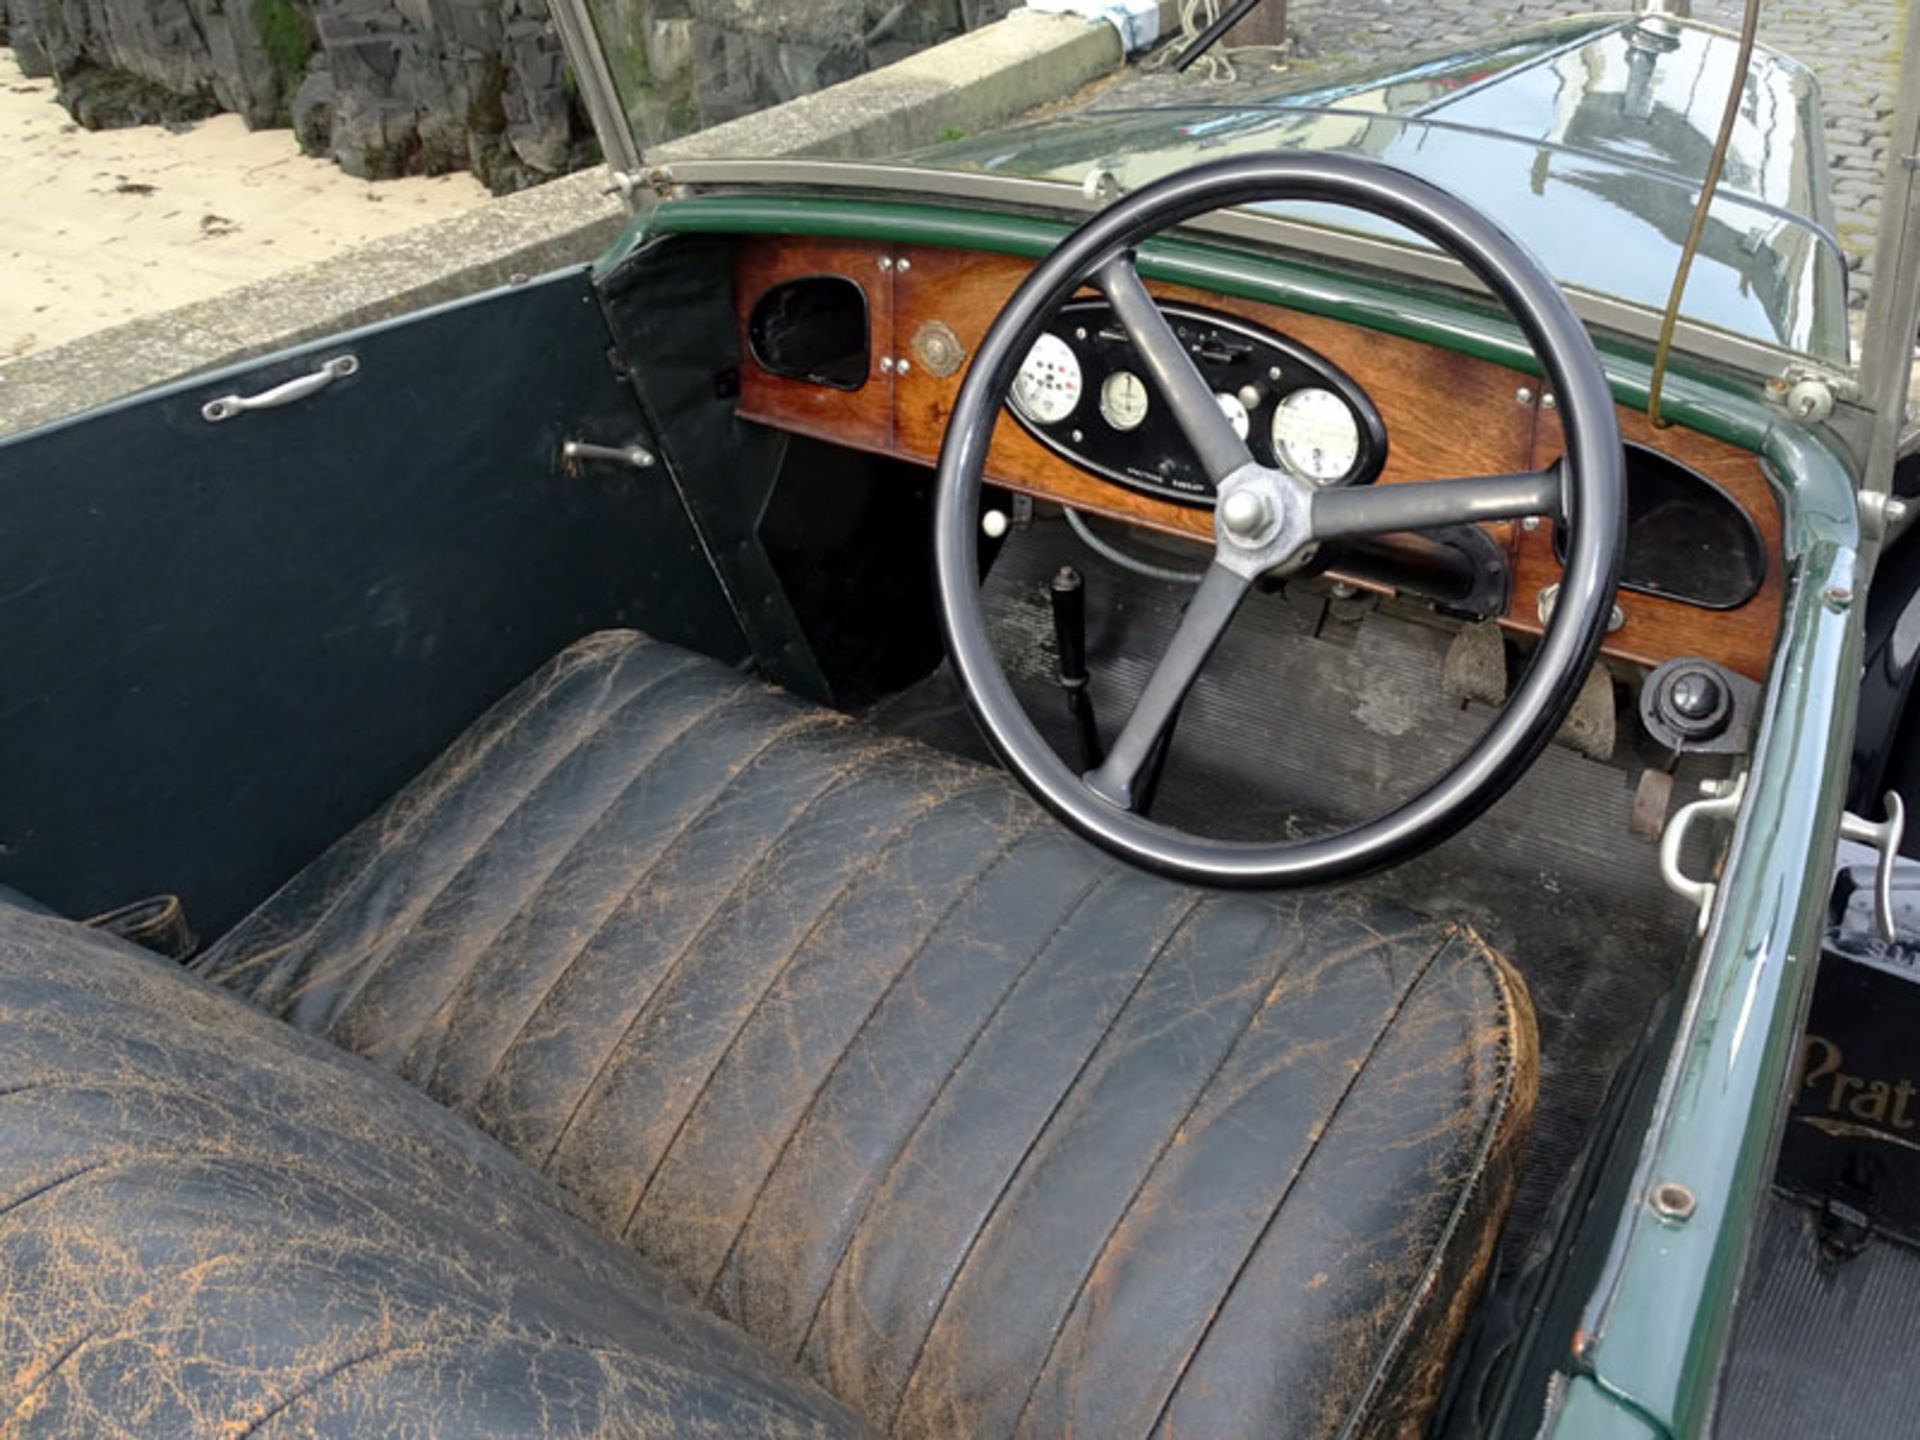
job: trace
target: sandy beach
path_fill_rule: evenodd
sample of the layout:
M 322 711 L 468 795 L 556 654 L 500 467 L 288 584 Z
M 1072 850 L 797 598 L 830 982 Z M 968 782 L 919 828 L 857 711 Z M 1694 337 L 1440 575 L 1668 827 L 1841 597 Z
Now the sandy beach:
M 205 298 L 284 270 L 328 257 L 352 245 L 472 209 L 490 197 L 469 174 L 378 182 L 355 180 L 329 162 L 301 155 L 290 129 L 249 132 L 237 116 L 224 115 L 172 132 L 156 125 L 91 133 L 77 126 L 53 99 L 53 83 L 23 77 L 11 51 L 0 47 L 0 147 L 9 171 L 0 199 L 0 363 L 134 317 Z

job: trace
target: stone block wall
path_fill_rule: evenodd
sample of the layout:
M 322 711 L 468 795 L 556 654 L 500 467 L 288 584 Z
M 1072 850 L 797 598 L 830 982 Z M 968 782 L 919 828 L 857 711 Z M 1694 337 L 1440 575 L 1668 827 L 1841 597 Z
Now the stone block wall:
M 251 127 L 291 125 L 308 153 L 330 156 L 350 173 L 370 178 L 468 169 L 499 194 L 590 164 L 599 156 L 543 0 L 0 0 L 0 27 L 26 72 L 56 78 L 62 103 L 89 127 L 193 120 L 222 110 L 240 114 Z M 1014 0 L 592 0 L 617 78 L 643 141 L 655 143 L 819 89 L 1007 13 Z

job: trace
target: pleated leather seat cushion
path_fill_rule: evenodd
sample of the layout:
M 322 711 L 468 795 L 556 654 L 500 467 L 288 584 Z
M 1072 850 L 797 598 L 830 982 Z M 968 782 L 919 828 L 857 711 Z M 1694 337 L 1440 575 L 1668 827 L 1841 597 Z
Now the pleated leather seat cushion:
M 885 1431 L 901 1435 L 1303 1435 L 1405 1432 L 1429 1413 L 1503 1215 L 1531 1107 L 1536 1043 L 1523 986 L 1472 932 L 1337 893 L 1254 896 L 1187 889 L 1124 867 L 1063 832 L 1006 778 L 802 704 L 720 666 L 629 632 L 582 641 L 495 708 L 422 777 L 219 943 L 198 968 L 301 1028 L 374 1059 L 476 1123 L 580 1199 L 601 1224 Z
M 559 1190 L 458 1118 L 375 1067 L 295 1032 L 161 960 L 100 932 L 0 903 L 0 1434 L 16 1438 L 320 1436 L 562 1437 L 700 1435 L 766 1440 L 871 1434 L 859 1420 L 738 1331 L 686 1302 L 649 1264 L 580 1222 Z

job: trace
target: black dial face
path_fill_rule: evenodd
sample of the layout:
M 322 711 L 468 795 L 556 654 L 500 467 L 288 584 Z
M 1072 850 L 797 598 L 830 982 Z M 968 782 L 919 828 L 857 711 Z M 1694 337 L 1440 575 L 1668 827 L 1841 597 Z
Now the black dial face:
M 1366 483 L 1377 476 L 1387 457 L 1387 435 L 1377 412 L 1360 388 L 1324 358 L 1278 335 L 1198 308 L 1166 304 L 1160 308 L 1256 460 L 1323 487 Z M 1134 489 L 1193 504 L 1211 505 L 1214 492 L 1136 349 L 1103 299 L 1089 299 L 1064 305 L 1033 348 L 1051 380 L 1070 374 L 1072 402 L 1052 383 L 1045 390 L 1053 405 L 1033 404 L 1033 384 L 1017 388 L 1009 410 L 1040 442 L 1085 469 Z M 1098 402 L 1080 405 L 1083 393 Z

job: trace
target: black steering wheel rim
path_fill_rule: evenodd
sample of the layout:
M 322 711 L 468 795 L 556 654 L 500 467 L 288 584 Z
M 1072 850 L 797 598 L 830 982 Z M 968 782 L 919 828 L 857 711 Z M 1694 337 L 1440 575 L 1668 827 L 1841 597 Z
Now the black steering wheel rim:
M 1540 755 L 1568 714 L 1603 639 L 1617 581 L 1625 530 L 1624 461 L 1608 382 L 1587 333 L 1555 282 L 1525 249 L 1479 211 L 1430 183 L 1376 161 L 1337 155 L 1287 153 L 1213 161 L 1164 178 L 1114 202 L 1071 234 L 1023 281 L 984 337 L 961 388 L 942 446 L 935 503 L 936 583 L 946 643 L 971 711 L 997 754 L 1043 805 L 1081 835 L 1148 870 L 1215 886 L 1276 887 L 1327 882 L 1391 865 L 1450 836 L 1490 807 Z M 1532 346 L 1558 399 L 1566 443 L 1564 513 L 1571 532 L 1559 597 L 1531 666 L 1488 731 L 1433 783 L 1385 815 L 1342 831 L 1301 841 L 1270 843 L 1218 840 L 1159 824 L 1101 798 L 1054 753 L 1020 705 L 991 646 L 979 590 L 977 536 L 979 497 L 988 446 L 1014 373 L 1054 310 L 1103 266 L 1157 232 L 1216 209 L 1273 200 L 1330 202 L 1365 210 L 1415 231 L 1461 262 L 1506 306 Z

